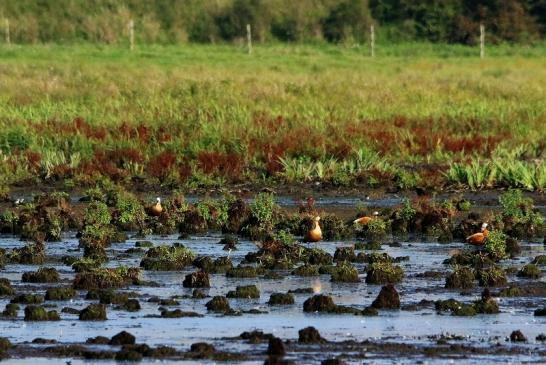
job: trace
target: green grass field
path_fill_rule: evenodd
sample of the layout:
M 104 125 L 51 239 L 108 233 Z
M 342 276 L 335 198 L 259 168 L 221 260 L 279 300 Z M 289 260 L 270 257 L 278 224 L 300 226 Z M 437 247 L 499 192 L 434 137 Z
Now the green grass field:
M 295 184 L 319 181 L 336 186 L 355 185 L 370 187 L 393 185 L 399 188 L 460 186 L 474 189 L 507 186 L 536 190 L 546 189 L 545 147 L 546 143 L 546 47 L 495 46 L 487 48 L 487 57 L 481 61 L 478 49 L 461 46 L 408 44 L 385 47 L 378 44 L 376 58 L 370 58 L 368 47 L 342 47 L 330 45 L 257 45 L 249 56 L 243 47 L 222 45 L 140 46 L 132 53 L 125 48 L 87 45 L 68 46 L 50 45 L 0 47 L 0 147 L 4 163 L 0 169 L 0 183 L 6 187 L 15 184 L 64 184 L 66 188 L 93 184 L 104 177 L 127 185 L 136 178 L 150 185 L 181 186 L 187 188 L 221 186 L 242 182 L 257 184 Z

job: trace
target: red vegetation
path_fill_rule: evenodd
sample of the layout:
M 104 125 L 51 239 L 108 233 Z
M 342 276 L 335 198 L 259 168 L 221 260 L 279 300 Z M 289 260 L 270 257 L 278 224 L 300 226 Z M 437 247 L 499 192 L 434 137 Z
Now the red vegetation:
M 184 182 L 188 180 L 191 176 L 193 172 L 191 164 L 187 161 L 184 160 L 178 164 L 178 171 L 180 182 Z
M 36 172 L 39 171 L 41 159 L 41 157 L 40 153 L 28 150 L 26 150 L 24 154 L 25 157 L 27 161 L 27 163 L 30 169 Z
M 511 137 L 506 135 L 486 136 L 479 134 L 474 134 L 467 136 L 457 136 L 445 133 L 430 133 L 430 130 L 420 127 L 418 128 L 412 128 L 412 135 L 411 140 L 406 140 L 405 143 L 413 152 L 423 156 L 428 154 L 439 148 L 445 151 L 454 153 L 455 152 L 478 153 L 489 156 L 501 140 Z
M 147 170 L 150 175 L 159 178 L 165 178 L 169 174 L 171 169 L 175 164 L 177 159 L 175 154 L 170 151 L 163 151 L 148 161 Z
M 206 152 L 205 151 L 198 154 L 197 159 L 199 168 L 206 174 L 211 174 L 215 173 L 219 175 L 229 177 L 235 180 L 239 180 L 243 169 L 245 165 L 244 159 L 241 155 L 234 153 Z

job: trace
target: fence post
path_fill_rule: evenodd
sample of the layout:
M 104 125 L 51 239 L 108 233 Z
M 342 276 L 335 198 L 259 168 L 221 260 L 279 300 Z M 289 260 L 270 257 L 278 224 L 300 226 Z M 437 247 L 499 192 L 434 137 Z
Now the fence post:
M 131 18 L 128 25 L 129 29 L 129 35 L 130 47 L 130 51 L 133 51 L 134 49 L 134 22 Z
M 480 58 L 483 59 L 485 55 L 485 26 L 482 24 L 480 24 Z
M 252 54 L 252 42 L 251 25 L 249 24 L 246 25 L 247 35 L 247 43 L 248 53 L 249 55 Z
M 375 36 L 374 25 L 371 25 L 370 28 L 370 43 L 371 57 L 375 57 Z
M 5 40 L 7 45 L 9 45 L 11 44 L 10 35 L 10 30 L 9 19 L 5 18 Z

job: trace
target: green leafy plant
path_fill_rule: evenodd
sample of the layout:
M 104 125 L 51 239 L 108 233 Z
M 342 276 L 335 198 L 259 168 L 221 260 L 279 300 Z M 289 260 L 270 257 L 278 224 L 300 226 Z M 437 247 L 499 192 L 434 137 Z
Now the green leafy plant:
M 411 202 L 406 197 L 403 202 L 402 206 L 399 210 L 401 219 L 402 219 L 409 222 L 410 221 L 415 217 L 416 213 L 416 209 L 412 207 Z
M 498 230 L 494 230 L 488 234 L 487 238 L 485 242 L 484 247 L 485 251 L 488 252 L 491 257 L 496 260 L 501 260 L 507 258 L 508 256 L 506 253 L 506 242 L 507 236 L 502 231 Z

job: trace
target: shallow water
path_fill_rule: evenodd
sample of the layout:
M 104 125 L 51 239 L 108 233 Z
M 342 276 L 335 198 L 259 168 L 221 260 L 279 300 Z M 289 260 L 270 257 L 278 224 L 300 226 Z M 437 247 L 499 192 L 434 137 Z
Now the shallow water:
M 216 348 L 228 351 L 242 351 L 262 345 L 264 352 L 267 344 L 249 345 L 242 342 L 224 341 L 223 337 L 234 337 L 245 331 L 259 329 L 285 339 L 297 339 L 299 329 L 309 326 L 315 326 L 324 338 L 333 341 L 354 340 L 361 341 L 366 339 L 423 345 L 432 345 L 436 339 L 429 337 L 447 334 L 464 336 L 465 340 L 456 342 L 474 346 L 491 346 L 499 343 L 506 344 L 505 339 L 513 330 L 520 329 L 530 341 L 524 345 L 530 349 L 542 346 L 533 340 L 538 334 L 546 332 L 546 317 L 533 317 L 533 310 L 545 304 L 543 298 L 497 298 L 502 313 L 495 315 L 480 315 L 473 317 L 457 317 L 446 314 L 437 314 L 433 308 L 411 311 L 380 311 L 379 317 L 364 317 L 348 315 L 311 314 L 302 312 L 303 303 L 311 294 L 295 294 L 295 305 L 272 307 L 266 304 L 271 293 L 306 287 L 320 287 L 320 292 L 332 295 L 336 304 L 349 305 L 360 308 L 370 305 L 379 292 L 381 285 L 367 285 L 364 281 L 363 264 L 355 264 L 361 274 L 362 282 L 354 284 L 331 283 L 327 274 L 312 279 L 283 274 L 281 279 L 270 280 L 262 278 L 237 279 L 227 278 L 222 274 L 211 275 L 211 288 L 203 291 L 209 295 L 224 295 L 238 285 L 256 284 L 261 293 L 260 299 L 230 299 L 231 307 L 237 310 L 261 309 L 267 314 L 245 314 L 233 317 L 206 313 L 205 303 L 210 299 L 178 299 L 181 305 L 170 307 L 204 314 L 203 318 L 181 318 L 177 319 L 147 318 L 146 315 L 158 315 L 158 304 L 146 302 L 152 296 L 166 298 L 191 294 L 192 289 L 182 288 L 183 276 L 195 270 L 191 268 L 178 272 L 143 272 L 143 279 L 161 283 L 160 287 L 129 287 L 126 291 L 137 292 L 142 309 L 137 313 L 129 313 L 108 308 L 108 322 L 82 322 L 74 315 L 61 313 L 61 322 L 24 322 L 22 309 L 17 320 L 0 320 L 0 333 L 15 343 L 30 341 L 38 337 L 54 339 L 61 343 L 85 342 L 87 338 L 100 335 L 109 337 L 125 329 L 136 336 L 138 342 L 153 345 L 167 345 L 186 351 L 192 343 L 204 341 L 214 344 Z M 383 251 L 393 256 L 409 256 L 409 260 L 401 263 L 406 275 L 404 281 L 396 286 L 400 294 L 402 305 L 414 304 L 423 299 L 435 300 L 453 298 L 466 302 L 479 298 L 481 288 L 476 288 L 464 296 L 457 290 L 444 289 L 445 279 L 437 280 L 419 278 L 415 275 L 428 270 L 449 271 L 443 263 L 452 250 L 463 248 L 463 243 L 444 244 L 416 242 L 402 242 L 400 247 L 383 246 Z M 148 237 L 155 245 L 181 242 L 197 254 L 215 257 L 228 255 L 217 242 L 222 238 L 217 233 L 179 241 L 176 235 L 165 237 Z M 47 243 L 48 266 L 57 268 L 65 285 L 75 276 L 71 269 L 59 262 L 61 257 L 68 254 L 82 256 L 77 250 L 78 242 L 74 233 L 68 233 L 62 243 Z M 22 272 L 37 270 L 35 265 L 7 265 L 0 276 L 9 278 L 17 291 L 29 291 L 45 293 L 45 288 L 58 284 L 30 284 L 21 282 Z M 522 244 L 523 252 L 518 259 L 505 261 L 502 266 L 521 266 L 534 256 L 545 253 L 543 244 Z M 532 356 L 489 356 L 473 358 L 474 363 L 540 361 Z M 242 260 L 246 253 L 257 249 L 251 241 L 241 241 L 237 249 L 229 254 L 235 265 Z M 65 306 L 81 309 L 90 303 L 84 299 L 85 291 L 80 291 L 78 297 L 67 302 L 45 302 L 54 305 L 59 312 Z M 108 252 L 114 258 L 135 245 L 135 239 L 130 239 L 124 243 L 113 245 Z M 107 266 L 116 266 L 120 264 L 138 266 L 141 254 L 111 260 Z M 5 363 L 36 364 L 58 363 L 59 359 L 12 359 Z M 317 348 L 316 353 L 311 353 L 297 359 L 299 363 L 313 363 L 327 357 Z M 21 247 L 24 243 L 13 237 L 0 237 L 0 247 L 6 248 Z M 319 246 L 332 254 L 338 246 L 348 245 L 353 242 L 327 242 Z M 420 358 L 407 358 L 407 364 L 422 360 L 429 364 L 444 363 L 449 359 Z M 391 359 L 369 353 L 369 363 L 391 363 Z M 8 303 L 8 299 L 0 298 L 0 309 Z M 509 275 L 509 282 L 520 280 L 514 275 Z M 396 363 L 404 363 L 404 359 L 397 359 Z M 83 363 L 75 359 L 72 364 Z

